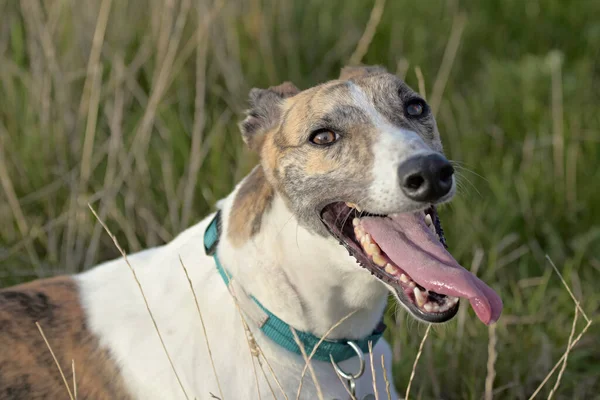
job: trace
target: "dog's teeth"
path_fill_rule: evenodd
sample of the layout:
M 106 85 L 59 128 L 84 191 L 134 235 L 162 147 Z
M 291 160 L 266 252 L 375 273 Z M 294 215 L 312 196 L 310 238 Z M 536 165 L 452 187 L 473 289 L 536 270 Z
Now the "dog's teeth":
M 416 286 L 413 290 L 414 296 L 415 294 L 415 299 L 417 303 L 418 306 L 421 307 L 427 302 L 427 295 L 418 288 Z
M 397 272 L 396 268 L 392 265 L 389 263 L 388 262 L 385 266 L 385 271 L 390 274 L 393 275 L 395 275 Z
M 352 225 L 356 227 L 360 225 L 360 219 L 358 218 L 354 218 L 352 222 L 354 224 Z
M 409 281 L 408 285 L 409 287 L 410 288 L 414 288 L 412 289 L 416 288 L 416 285 L 414 281 Z
M 360 226 L 358 226 L 354 228 L 355 237 L 360 240 L 364 237 L 366 233 L 362 227 Z
M 423 307 L 427 312 L 432 312 L 434 309 L 434 305 L 430 302 L 428 302 L 424 304 Z
M 385 266 L 387 262 L 385 258 L 380 254 L 374 254 L 372 258 L 375 263 L 376 264 L 381 267 L 383 267 Z
M 372 243 L 368 243 L 366 247 L 366 253 L 370 256 L 379 255 L 380 253 L 380 248 L 375 244 L 371 242 Z
M 346 202 L 346 205 L 351 208 L 355 209 L 360 212 L 363 210 L 357 205 L 357 204 L 349 202 Z
M 428 304 L 432 304 L 432 311 L 435 312 L 440 312 L 440 308 L 439 304 L 435 303 L 431 303 L 431 302 Z
M 403 274 L 401 274 L 400 277 L 400 281 L 403 283 L 408 283 L 409 281 L 409 279 L 407 275 Z
M 425 217 L 425 222 L 428 227 L 430 227 L 433 223 L 430 215 L 428 213 Z

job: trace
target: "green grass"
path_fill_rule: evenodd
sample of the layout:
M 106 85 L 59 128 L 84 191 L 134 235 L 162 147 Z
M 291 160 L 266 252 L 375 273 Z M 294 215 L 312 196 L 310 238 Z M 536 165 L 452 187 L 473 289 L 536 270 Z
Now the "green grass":
M 243 0 L 217 3 L 218 12 L 205 12 L 203 1 L 113 0 L 100 48 L 92 51 L 100 7 L 111 1 L 81 2 L 70 0 L 49 2 L 0 0 L 0 287 L 43 276 L 79 271 L 119 254 L 86 206 L 90 201 L 130 253 L 163 242 L 204 216 L 254 164 L 257 158 L 244 149 L 237 128 L 248 90 L 290 80 L 304 88 L 335 77 L 352 55 L 369 19 L 372 2 L 355 0 L 303 1 Z M 600 190 L 596 187 L 600 179 L 600 66 L 600 1 L 527 0 L 480 1 L 472 0 L 425 1 L 389 0 L 362 62 L 385 65 L 418 88 L 415 66 L 421 69 L 429 99 L 438 77 L 452 28 L 467 16 L 439 106 L 438 123 L 448 156 L 456 161 L 461 175 L 459 197 L 441 212 L 452 252 L 465 266 L 478 266 L 478 275 L 501 292 L 506 308 L 497 328 L 497 359 L 494 365 L 496 399 L 527 399 L 566 349 L 575 305 L 544 255 L 550 255 L 590 318 L 597 319 L 600 303 Z M 464 307 L 456 321 L 430 331 L 410 392 L 415 398 L 482 399 L 488 356 L 488 330 Z M 600 398 L 600 330 L 594 324 L 572 351 L 555 398 L 572 399 Z M 425 328 L 401 314 L 395 322 L 390 311 L 390 337 L 396 354 L 396 385 L 403 393 Z M 556 377 L 556 373 L 538 396 L 547 397 Z M 91 52 L 98 56 L 88 67 Z

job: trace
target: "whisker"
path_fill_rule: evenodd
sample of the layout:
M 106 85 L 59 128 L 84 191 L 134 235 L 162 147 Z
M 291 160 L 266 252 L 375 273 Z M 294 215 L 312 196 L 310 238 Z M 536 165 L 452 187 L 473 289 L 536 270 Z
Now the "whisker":
M 459 165 L 454 165 L 455 169 L 458 170 L 468 172 L 480 178 L 486 182 L 487 184 L 490 181 L 483 176 L 473 170 L 470 169 Z
M 456 174 L 456 176 L 455 183 L 456 181 L 458 187 L 459 183 L 459 180 L 462 185 L 463 181 L 469 184 L 477 193 L 482 199 L 483 197 L 481 193 L 477 188 L 467 177 L 462 174 Z

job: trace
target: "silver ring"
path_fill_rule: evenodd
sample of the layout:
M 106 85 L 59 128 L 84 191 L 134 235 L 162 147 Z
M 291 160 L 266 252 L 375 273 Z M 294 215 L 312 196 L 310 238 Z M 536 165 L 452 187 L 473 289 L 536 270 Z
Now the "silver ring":
M 335 361 L 332 355 L 330 353 L 330 359 L 337 374 L 343 378 L 349 381 L 353 381 L 353 380 L 357 379 L 363 375 L 365 367 L 365 361 L 363 352 L 360 348 L 356 343 L 352 341 L 348 341 L 347 343 L 356 353 L 359 358 L 359 371 L 355 374 L 351 375 L 342 370 Z

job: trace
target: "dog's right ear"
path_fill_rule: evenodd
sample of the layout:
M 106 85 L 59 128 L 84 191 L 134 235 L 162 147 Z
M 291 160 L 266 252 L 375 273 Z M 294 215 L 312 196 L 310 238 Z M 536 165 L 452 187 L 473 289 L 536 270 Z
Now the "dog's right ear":
M 295 85 L 290 82 L 285 82 L 277 86 L 266 89 L 251 89 L 249 96 L 250 108 L 247 112 L 247 118 L 239 124 L 244 142 L 253 150 L 258 151 L 262 145 L 264 138 L 264 133 L 275 126 L 281 116 L 281 110 L 280 105 L 285 98 L 291 97 L 299 93 L 299 89 Z

